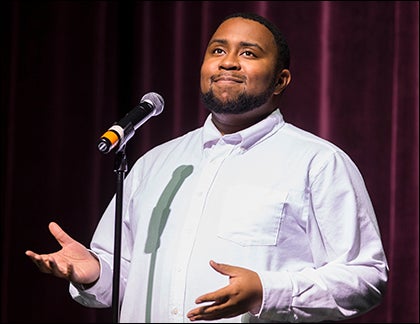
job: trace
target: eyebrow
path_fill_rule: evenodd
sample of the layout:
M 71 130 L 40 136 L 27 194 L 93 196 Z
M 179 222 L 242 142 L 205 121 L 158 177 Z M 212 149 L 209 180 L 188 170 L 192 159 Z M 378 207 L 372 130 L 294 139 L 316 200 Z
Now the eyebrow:
M 262 51 L 263 52 L 265 52 L 263 48 L 257 44 L 256 43 L 244 42 L 240 42 L 240 46 L 243 47 L 255 47 Z M 213 44 L 214 43 L 219 43 L 225 45 L 229 44 L 228 43 L 228 41 L 224 39 L 214 39 L 210 41 L 209 45 Z

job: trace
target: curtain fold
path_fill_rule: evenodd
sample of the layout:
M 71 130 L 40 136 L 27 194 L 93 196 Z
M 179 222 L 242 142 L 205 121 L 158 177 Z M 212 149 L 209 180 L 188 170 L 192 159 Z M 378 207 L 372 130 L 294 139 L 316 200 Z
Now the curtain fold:
M 85 309 L 69 298 L 67 282 L 40 274 L 24 254 L 25 249 L 51 253 L 59 248 L 47 229 L 49 221 L 57 221 L 77 240 L 88 245 L 99 218 L 115 191 L 114 156 L 100 154 L 95 146 L 102 133 L 135 106 L 144 94 L 152 91 L 163 95 L 165 102 L 163 114 L 152 118 L 138 130 L 127 146 L 129 168 L 147 149 L 201 126 L 208 113 L 199 100 L 199 71 L 207 41 L 222 18 L 235 11 L 254 11 L 267 17 L 277 24 L 285 35 L 291 49 L 291 66 L 292 80 L 280 108 L 287 121 L 327 139 L 344 149 L 356 163 L 364 177 L 376 212 L 391 270 L 389 287 L 383 303 L 371 312 L 346 322 L 360 323 L 367 322 L 418 322 L 419 268 L 418 140 L 419 134 L 419 3 L 414 1 L 150 1 L 4 1 L 0 3 L 0 48 L 1 162 L 1 284 L 0 317 L 2 322 L 111 322 L 111 309 Z

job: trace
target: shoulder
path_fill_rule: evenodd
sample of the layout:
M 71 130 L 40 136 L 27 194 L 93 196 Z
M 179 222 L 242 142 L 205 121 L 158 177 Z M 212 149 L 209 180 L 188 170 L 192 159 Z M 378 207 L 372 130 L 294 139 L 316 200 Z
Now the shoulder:
M 201 149 L 202 133 L 202 128 L 200 127 L 158 145 L 149 150 L 136 161 L 132 169 L 143 167 L 149 167 L 156 163 L 161 163 L 159 162 L 164 161 L 170 157 L 172 159 L 176 158 L 182 154 L 188 154 L 192 153 L 195 149 Z
M 300 146 L 306 149 L 311 148 L 316 151 L 333 152 L 343 152 L 343 150 L 332 142 L 319 136 L 312 133 L 287 122 L 282 130 L 283 133 L 292 143 L 302 145 Z
M 296 157 L 297 163 L 304 163 L 312 169 L 312 171 L 317 173 L 327 168 L 331 169 L 330 172 L 334 172 L 334 169 L 339 168 L 338 165 L 341 165 L 343 169 L 353 170 L 358 173 L 357 167 L 349 155 L 341 148 L 332 142 L 319 136 L 288 123 L 286 123 L 278 136 L 283 136 L 283 140 L 287 149 L 291 155 Z

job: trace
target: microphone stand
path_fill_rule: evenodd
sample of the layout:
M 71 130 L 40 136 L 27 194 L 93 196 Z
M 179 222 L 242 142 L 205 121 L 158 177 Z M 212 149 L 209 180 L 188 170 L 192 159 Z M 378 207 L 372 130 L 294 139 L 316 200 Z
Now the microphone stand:
M 116 156 L 114 164 L 114 171 L 117 175 L 116 199 L 115 220 L 114 238 L 113 281 L 112 299 L 113 317 L 113 323 L 119 323 L 120 305 L 119 298 L 120 276 L 121 243 L 122 217 L 123 188 L 125 175 L 128 169 L 125 148 L 125 144 L 116 152 Z

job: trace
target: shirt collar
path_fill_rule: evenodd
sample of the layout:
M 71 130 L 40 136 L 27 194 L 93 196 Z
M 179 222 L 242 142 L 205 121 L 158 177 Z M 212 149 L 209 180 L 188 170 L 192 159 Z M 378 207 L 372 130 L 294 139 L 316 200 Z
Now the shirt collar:
M 223 135 L 221 134 L 212 121 L 211 114 L 206 118 L 203 128 L 203 148 L 209 148 L 211 147 L 221 140 L 226 143 L 235 145 L 240 144 L 241 148 L 246 150 L 253 146 L 257 142 L 275 132 L 283 126 L 285 122 L 282 115 L 278 109 L 275 109 L 269 116 L 257 123 L 245 129 L 235 133 Z

